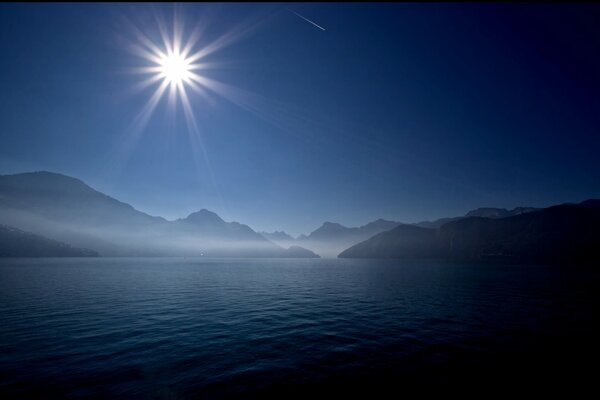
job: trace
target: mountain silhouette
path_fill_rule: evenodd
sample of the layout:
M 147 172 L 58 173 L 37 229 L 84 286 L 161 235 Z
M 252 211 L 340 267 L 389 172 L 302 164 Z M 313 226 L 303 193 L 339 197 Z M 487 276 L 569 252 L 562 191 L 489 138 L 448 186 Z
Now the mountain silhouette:
M 517 207 L 512 210 L 510 210 L 503 208 L 493 208 L 490 207 L 486 208 L 479 208 L 468 212 L 464 217 L 473 217 L 496 218 L 504 218 L 534 211 L 538 210 L 537 208 L 529 207 Z
M 371 236 L 379 232 L 388 230 L 393 228 L 399 224 L 399 222 L 389 221 L 379 219 L 360 227 L 354 227 L 348 228 L 338 223 L 328 222 L 323 223 L 323 225 L 308 235 L 306 240 L 344 241 L 348 238 L 353 238 L 364 236 Z
M 284 232 L 258 233 L 248 226 L 238 222 L 227 222 L 214 212 L 203 209 L 175 221 L 149 215 L 92 188 L 79 179 L 51 172 L 43 171 L 10 175 L 0 175 L 0 224 L 4 224 L 4 241 L 0 250 L 6 253 L 18 243 L 31 243 L 32 255 L 38 254 L 43 240 L 53 246 L 84 255 L 90 251 L 105 256 L 160 256 L 171 255 L 228 257 L 316 257 L 320 254 L 327 256 L 387 258 L 404 257 L 466 258 L 509 257 L 541 260 L 588 259 L 595 254 L 592 248 L 598 244 L 594 234 L 597 229 L 600 200 L 592 199 L 576 204 L 568 204 L 542 209 L 518 207 L 511 210 L 488 207 L 470 211 L 464 216 L 414 224 L 406 224 L 380 219 L 359 227 L 347 227 L 335 222 L 326 222 L 309 234 L 293 238 Z
M 379 219 L 359 227 L 346 227 L 338 223 L 330 222 L 325 222 L 317 229 L 304 237 L 300 237 L 293 242 L 297 244 L 312 250 L 323 256 L 330 257 L 334 257 L 341 251 L 374 235 L 392 229 L 400 223 L 383 219 Z
M 436 229 L 447 223 L 465 218 L 466 217 L 445 217 L 432 221 L 423 221 L 413 224 L 412 225 L 423 228 Z
M 283 238 L 277 237 L 268 237 L 274 242 L 280 245 L 287 246 L 298 244 L 315 251 L 322 256 L 331 257 L 336 257 L 340 252 L 373 236 L 389 230 L 401 225 L 406 225 L 399 222 L 382 219 L 378 219 L 360 227 L 347 227 L 335 222 L 324 222 L 319 228 L 307 235 L 302 235 L 296 239 Z M 488 207 L 470 211 L 464 216 L 443 218 L 433 221 L 424 221 L 414 224 L 405 224 L 418 227 L 436 229 L 447 223 L 469 217 L 477 216 L 491 218 L 501 218 L 520 214 L 537 210 L 536 208 L 528 207 L 518 207 L 512 210 Z
M 589 199 L 577 204 L 581 207 L 587 208 L 600 209 L 600 199 Z
M 399 222 L 382 219 L 378 219 L 359 227 L 348 227 L 335 222 L 325 222 L 318 228 L 307 235 L 301 235 L 295 239 L 284 232 L 262 233 L 264 237 L 283 247 L 299 245 L 312 250 L 325 257 L 336 257 L 340 252 L 373 236 L 404 224 Z M 447 223 L 468 217 L 477 216 L 492 218 L 499 218 L 537 210 L 531 207 L 518 207 L 513 210 L 491 208 L 481 208 L 470 211 L 463 217 L 442 218 L 434 221 L 424 221 L 411 225 L 419 227 L 436 229 Z
M 548 262 L 562 262 L 585 263 L 600 259 L 600 237 L 597 233 L 600 228 L 600 211 L 597 200 L 590 200 L 577 204 L 564 204 L 534 211 L 525 212 L 502 218 L 490 218 L 475 216 L 462 218 L 445 224 L 438 229 L 424 228 L 408 225 L 401 225 L 389 231 L 381 233 L 365 241 L 350 247 L 338 255 L 342 258 L 452 258 L 469 259 L 492 258 L 510 258 Z
M 16 228 L 0 224 L 0 257 L 94 257 L 99 254 L 92 250 L 71 247 L 67 244 L 46 238 L 42 236 L 20 230 Z
M 129 205 L 97 191 L 78 179 L 55 173 L 44 171 L 11 175 L 0 175 L 0 223 L 31 232 L 78 247 L 93 249 L 105 256 L 150 256 L 181 255 L 190 256 L 289 257 L 302 252 L 288 250 L 269 241 L 246 225 L 235 222 L 226 222 L 213 212 L 203 209 L 183 219 L 171 221 L 144 213 Z
M 517 215 L 538 210 L 538 208 L 528 207 L 517 207 L 511 210 L 503 208 L 485 207 L 469 211 L 463 217 L 450 217 L 442 218 L 432 221 L 424 221 L 414 224 L 414 225 L 419 227 L 436 229 L 447 223 L 469 217 L 501 218 Z
M 299 246 L 291 246 L 285 250 L 286 257 L 293 258 L 319 258 L 319 255 L 318 255 L 310 250 L 307 249 Z
M 131 205 L 119 201 L 93 189 L 78 179 L 55 173 L 43 171 L 38 172 L 9 175 L 0 175 L 0 206 L 4 209 L 21 210 L 29 212 L 34 211 L 36 215 L 52 220 L 59 220 L 64 223 L 76 222 L 98 226 L 121 226 L 128 227 L 153 223 L 162 223 L 167 221 L 160 217 L 154 217 L 134 209 Z
M 414 225 L 402 224 L 389 231 L 378 234 L 367 240 L 357 244 L 341 252 L 338 257 L 343 258 L 437 258 L 445 255 L 441 243 L 437 238 L 437 233 L 435 229 L 423 228 Z
M 183 219 L 176 220 L 175 224 L 188 230 L 195 233 L 200 234 L 208 238 L 219 238 L 217 239 L 228 238 L 231 240 L 250 240 L 262 242 L 268 241 L 262 235 L 252 230 L 249 226 L 235 222 L 226 222 L 215 213 L 205 209 L 193 213 Z
M 283 231 L 265 232 L 260 232 L 260 234 L 267 239 L 273 241 L 277 243 L 279 241 L 291 241 L 295 240 L 292 236 Z

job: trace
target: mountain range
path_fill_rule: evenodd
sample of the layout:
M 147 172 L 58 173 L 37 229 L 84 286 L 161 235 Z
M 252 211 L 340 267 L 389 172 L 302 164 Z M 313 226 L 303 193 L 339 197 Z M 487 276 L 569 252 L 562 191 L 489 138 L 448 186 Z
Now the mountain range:
M 437 228 L 428 228 L 412 225 L 400 225 L 393 229 L 374 236 L 343 251 L 338 257 L 345 258 L 457 258 L 461 259 L 506 258 L 546 262 L 561 262 L 586 263 L 600 260 L 600 200 L 591 199 L 578 204 L 566 204 L 525 212 L 515 211 L 502 218 L 502 213 L 492 212 L 491 217 L 469 216 L 448 222 Z
M 79 248 L 93 249 L 103 256 L 168 256 L 172 255 L 221 257 L 225 256 L 248 257 L 318 257 L 313 252 L 296 247 L 286 249 L 266 239 L 246 225 L 236 222 L 226 222 L 216 214 L 204 209 L 176 221 L 169 221 L 161 217 L 152 216 L 137 210 L 131 206 L 95 190 L 78 179 L 55 173 L 43 171 L 10 175 L 0 175 L 0 223 L 15 229 L 29 232 Z
M 267 239 L 275 242 L 280 241 L 291 241 L 296 240 L 292 236 L 283 231 L 266 232 L 262 231 L 264 232 L 260 232 L 261 235 Z
M 282 231 L 258 233 L 248 226 L 238 222 L 226 222 L 214 212 L 202 209 L 183 218 L 171 221 L 144 213 L 129 205 L 97 191 L 78 179 L 55 173 L 44 171 L 0 176 L 0 256 L 196 256 L 219 257 L 290 257 L 311 258 L 319 256 L 349 258 L 515 258 L 547 261 L 569 259 L 598 260 L 600 200 L 590 200 L 577 204 L 567 204 L 546 208 L 518 207 L 511 210 L 491 207 L 474 209 L 462 216 L 410 224 L 379 219 L 358 227 L 347 227 L 335 222 L 326 222 L 309 234 L 295 238 Z
M 479 208 L 467 212 L 464 216 L 458 217 L 441 218 L 433 221 L 422 221 L 413 225 L 424 228 L 431 228 L 436 229 L 447 223 L 465 218 L 472 217 L 497 218 L 503 218 L 523 214 L 525 213 L 539 210 L 538 208 L 528 207 L 517 207 L 511 210 L 503 208 L 486 207 L 484 208 Z
M 301 235 L 295 238 L 283 231 L 276 231 L 272 233 L 260 232 L 263 236 L 276 243 L 286 247 L 294 245 L 299 245 L 310 249 L 325 257 L 335 257 L 346 249 L 378 234 L 402 225 L 436 229 L 449 222 L 471 217 L 502 218 L 538 210 L 532 207 L 519 207 L 509 210 L 502 208 L 489 208 L 480 208 L 467 212 L 464 216 L 444 218 L 433 221 L 424 221 L 414 224 L 404 224 L 400 222 L 381 219 L 376 220 L 359 227 L 348 227 L 332 222 L 326 222 L 314 231 L 307 235 Z
M 285 232 L 263 233 L 263 235 L 278 244 L 286 246 L 298 245 L 312 250 L 324 257 L 335 257 L 343 250 L 353 245 L 369 238 L 376 234 L 386 231 L 395 227 L 401 223 L 390 221 L 379 219 L 359 227 L 347 227 L 338 223 L 330 222 L 325 222 L 317 229 L 307 235 L 302 235 L 295 239 Z

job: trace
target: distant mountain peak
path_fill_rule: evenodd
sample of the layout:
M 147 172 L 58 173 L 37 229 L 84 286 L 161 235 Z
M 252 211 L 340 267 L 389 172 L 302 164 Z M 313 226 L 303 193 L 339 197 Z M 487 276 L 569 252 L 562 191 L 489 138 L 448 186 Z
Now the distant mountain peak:
M 38 171 L 14 174 L 10 175 L 0 175 L 0 177 L 9 178 L 12 185 L 17 185 L 21 184 L 28 185 L 41 185 L 45 187 L 50 185 L 54 186 L 59 184 L 58 189 L 64 190 L 67 185 L 72 188 L 88 190 L 95 190 L 81 180 L 73 177 L 58 173 L 42 170 L 43 171 Z
M 78 179 L 70 176 L 55 172 L 44 170 L 39 170 L 41 171 L 36 171 L 20 173 L 14 174 L 14 176 L 34 176 L 36 175 L 48 177 L 52 177 L 63 178 L 75 181 L 81 181 Z
M 217 216 L 217 214 L 216 213 L 204 208 L 203 208 L 198 211 L 191 214 L 202 214 L 206 215 Z
M 490 207 L 482 207 L 470 211 L 461 217 L 450 217 L 442 218 L 432 221 L 422 221 L 413 225 L 426 228 L 431 228 L 436 229 L 447 223 L 448 223 L 465 218 L 475 217 L 497 219 L 495 218 L 504 218 L 540 210 L 539 208 L 529 207 L 515 207 L 514 209 L 510 210 L 504 208 Z
M 328 221 L 323 223 L 320 227 L 308 235 L 309 238 L 321 237 L 324 235 L 328 235 L 335 234 L 339 232 L 344 232 L 350 229 L 338 223 Z
M 509 211 L 504 208 L 486 207 L 482 207 L 474 210 L 469 211 L 464 217 L 475 217 L 496 218 L 502 218 L 510 215 Z
M 280 231 L 268 232 L 263 231 L 259 233 L 264 237 L 270 240 L 277 241 L 291 241 L 295 239 L 292 236 L 288 234 L 284 231 Z
M 326 222 L 323 223 L 321 227 L 322 228 L 326 227 L 327 228 L 346 228 L 346 227 L 338 223 L 326 221 Z
M 503 208 L 483 207 L 468 212 L 464 217 L 473 217 L 496 218 L 504 218 L 512 216 L 539 210 L 538 208 L 530 207 L 515 207 L 514 209 L 510 210 Z
M 215 213 L 206 209 L 202 209 L 192 213 L 185 218 L 186 221 L 197 223 L 213 223 L 222 224 L 226 222 Z
M 371 222 L 370 222 L 360 228 L 364 229 L 368 229 L 379 228 L 387 230 L 391 229 L 395 227 L 401 223 L 393 221 L 391 221 L 380 218 L 376 220 Z

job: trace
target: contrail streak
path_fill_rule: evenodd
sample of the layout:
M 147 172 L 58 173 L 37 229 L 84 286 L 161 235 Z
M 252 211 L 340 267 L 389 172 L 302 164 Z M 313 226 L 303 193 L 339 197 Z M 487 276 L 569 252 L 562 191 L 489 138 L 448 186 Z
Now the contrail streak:
M 288 10 L 300 18 L 308 22 L 318 28 L 324 31 L 326 31 L 326 29 L 312 21 L 298 13 L 290 9 L 288 9 Z

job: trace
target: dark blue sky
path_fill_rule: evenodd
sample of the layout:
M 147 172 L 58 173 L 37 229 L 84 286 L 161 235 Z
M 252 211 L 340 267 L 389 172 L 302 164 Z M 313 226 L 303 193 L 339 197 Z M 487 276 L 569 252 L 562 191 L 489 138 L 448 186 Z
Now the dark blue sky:
M 600 7 L 592 5 L 299 4 L 288 6 L 327 29 L 320 30 L 286 10 L 286 4 L 181 5 L 179 11 L 187 29 L 198 24 L 206 28 L 195 50 L 224 35 L 239 32 L 237 40 L 201 60 L 213 66 L 202 73 L 231 87 L 226 96 L 212 93 L 208 98 L 189 92 L 204 151 L 192 145 L 181 106 L 170 107 L 165 97 L 135 141 L 134 121 L 155 88 L 135 89 L 144 77 L 129 70 L 148 63 L 131 52 L 132 24 L 158 42 L 158 28 L 153 13 L 171 23 L 172 5 L 0 5 L 0 174 L 47 169 L 79 177 L 97 189 L 155 215 L 177 218 L 204 207 L 213 210 L 227 220 L 238 220 L 258 230 L 284 229 L 294 234 L 311 231 L 326 220 L 353 226 L 381 217 L 408 222 L 458 215 L 478 206 L 542 206 L 600 196 Z

